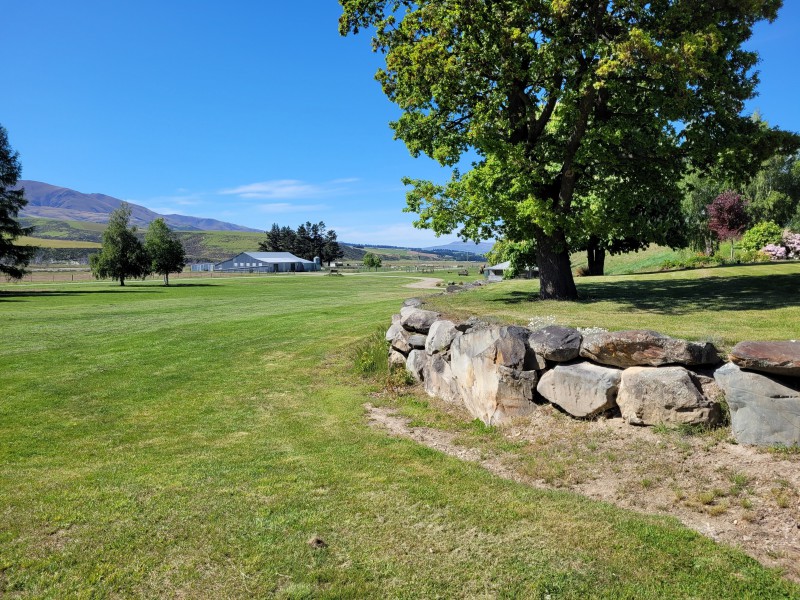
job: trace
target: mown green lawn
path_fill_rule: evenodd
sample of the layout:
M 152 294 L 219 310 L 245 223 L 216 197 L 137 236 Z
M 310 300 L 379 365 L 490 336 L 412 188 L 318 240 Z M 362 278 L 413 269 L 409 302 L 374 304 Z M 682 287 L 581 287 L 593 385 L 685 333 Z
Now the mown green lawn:
M 379 326 L 385 327 L 402 299 L 414 294 L 400 277 L 355 275 L 342 277 L 305 276 L 218 280 L 164 287 L 135 281 L 122 289 L 110 283 L 0 287 L 0 316 L 4 341 L 0 357 L 0 594 L 12 597 L 282 597 L 767 598 L 800 597 L 800 590 L 738 551 L 717 545 L 667 518 L 643 516 L 565 493 L 541 492 L 494 477 L 478 467 L 367 427 L 362 406 L 379 389 L 351 373 L 351 348 Z M 543 306 L 526 300 L 531 284 L 513 283 L 444 298 L 444 305 L 466 311 L 472 303 L 503 308 L 496 312 L 524 319 Z M 606 282 L 580 282 L 592 285 L 594 300 L 576 304 L 575 313 L 606 310 L 604 292 L 615 297 L 607 310 L 661 315 L 606 291 Z M 665 317 L 705 322 L 704 318 L 674 310 Z M 306 542 L 318 534 L 329 546 L 315 551 Z M 688 289 L 665 277 L 664 289 Z M 699 311 L 709 317 L 718 311 L 718 303 Z M 797 286 L 797 270 L 784 275 Z M 783 309 L 762 306 L 759 315 Z
M 494 317 L 501 321 L 526 324 L 532 319 L 576 327 L 600 327 L 611 330 L 634 329 L 650 329 L 684 339 L 713 341 L 724 350 L 743 340 L 783 340 L 800 338 L 800 261 L 782 262 L 623 276 L 585 277 L 576 279 L 580 299 L 576 302 L 540 301 L 538 281 L 513 280 L 497 283 L 466 294 L 449 295 L 431 299 L 431 307 L 440 309 L 458 319 L 477 314 Z

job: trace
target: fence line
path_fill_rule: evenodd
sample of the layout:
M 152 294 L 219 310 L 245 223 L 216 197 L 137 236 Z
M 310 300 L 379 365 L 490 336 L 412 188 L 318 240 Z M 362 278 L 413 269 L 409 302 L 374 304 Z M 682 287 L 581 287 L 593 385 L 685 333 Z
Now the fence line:
M 89 270 L 79 270 L 57 269 L 52 270 L 36 269 L 25 275 L 22 279 L 16 280 L 6 276 L 4 281 L 9 284 L 20 283 L 61 283 L 94 281 L 95 279 Z M 382 272 L 421 273 L 451 272 L 463 268 L 459 265 L 392 265 L 368 269 L 364 267 L 335 267 L 339 273 L 353 273 Z M 266 273 L 242 271 L 186 271 L 170 274 L 170 280 L 227 278 L 234 277 L 270 277 L 296 274 L 298 273 Z M 155 281 L 163 279 L 161 275 L 151 275 L 144 279 Z M 142 279 L 131 278 L 130 282 Z

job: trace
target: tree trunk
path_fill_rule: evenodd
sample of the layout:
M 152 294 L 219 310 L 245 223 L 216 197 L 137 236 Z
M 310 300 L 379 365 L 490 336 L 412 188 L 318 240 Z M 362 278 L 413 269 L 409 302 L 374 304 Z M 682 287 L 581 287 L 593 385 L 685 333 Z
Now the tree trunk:
M 124 277 L 120 277 L 120 286 L 124 286 L 125 285 L 124 281 Z
M 587 249 L 588 269 L 590 276 L 600 276 L 604 275 L 604 270 L 605 250 L 599 247 L 597 239 L 591 236 L 589 242 Z
M 563 231 L 557 230 L 551 235 L 540 234 L 536 236 L 537 248 L 537 258 L 540 281 L 540 297 L 544 300 L 552 299 L 557 300 L 577 300 L 577 291 L 571 270 L 570 259 Z
M 169 286 L 169 275 L 168 273 L 164 273 L 164 284 L 165 286 Z

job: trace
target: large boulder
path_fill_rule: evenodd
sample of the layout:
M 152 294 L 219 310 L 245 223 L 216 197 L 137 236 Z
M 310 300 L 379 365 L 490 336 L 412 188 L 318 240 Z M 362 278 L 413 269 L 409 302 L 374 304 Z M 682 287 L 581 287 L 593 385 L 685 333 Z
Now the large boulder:
M 415 297 L 407 299 L 403 302 L 403 307 L 418 307 L 422 306 L 425 302 L 421 299 Z
M 699 383 L 692 373 L 681 367 L 674 366 L 661 368 L 645 367 L 632 367 L 623 371 L 617 397 L 617 402 L 623 418 L 629 423 L 637 425 L 712 425 L 718 423 L 720 418 L 720 409 L 718 403 L 703 396 Z
M 428 358 L 424 350 L 415 349 L 410 352 L 406 361 L 406 369 L 417 382 L 422 381 L 423 377 L 423 372 Z
M 405 367 L 407 359 L 405 355 L 393 349 L 390 348 L 388 362 L 389 360 L 389 368 L 392 369 L 396 367 Z
M 418 333 L 427 334 L 431 326 L 436 320 L 440 318 L 440 314 L 436 312 L 413 307 L 403 307 L 401 310 L 401 324 L 406 330 Z
M 729 355 L 730 360 L 741 368 L 785 376 L 800 377 L 800 341 L 768 342 L 745 341 L 735 345 Z
M 420 334 L 413 334 L 408 337 L 408 343 L 412 349 L 425 349 L 426 345 L 427 336 Z
M 428 394 L 442 399 L 448 402 L 455 402 L 460 403 L 460 398 L 455 379 L 450 364 L 441 353 L 429 357 L 424 367 L 422 375 L 425 389 Z
M 407 356 L 412 349 L 409 339 L 412 335 L 402 328 L 400 328 L 391 339 L 390 342 L 391 348 Z
M 392 324 L 388 329 L 385 335 L 385 340 L 390 341 L 402 330 L 402 326 L 400 320 L 400 315 L 398 314 L 392 316 Z
M 426 352 L 430 355 L 447 352 L 455 336 L 459 333 L 454 323 L 448 320 L 437 320 L 432 325 L 429 331 L 425 347 Z
M 800 445 L 800 381 L 793 379 L 780 379 L 742 370 L 736 364 L 728 363 L 715 372 L 715 379 L 724 392 L 730 411 L 733 437 L 740 443 L 760 445 Z
M 557 405 L 569 414 L 578 417 L 593 417 L 614 407 L 621 374 L 619 369 L 604 367 L 586 362 L 569 365 L 558 365 L 542 375 L 537 386 L 538 393 L 552 403 Z
M 595 333 L 584 335 L 579 355 L 598 363 L 625 368 L 635 366 L 685 365 L 690 366 L 718 364 L 719 358 L 716 350 L 712 343 L 696 343 L 668 337 L 657 332 L 645 330 L 629 330 L 625 331 Z
M 527 351 L 527 330 L 519 327 L 492 327 L 473 329 L 455 338 L 450 348 L 452 373 L 455 377 L 459 394 L 470 413 L 488 425 L 494 425 L 513 417 L 528 414 L 534 410 L 535 406 L 532 401 L 537 378 L 536 371 L 524 370 Z
M 579 354 L 582 336 L 576 329 L 552 325 L 534 331 L 530 334 L 528 341 L 530 348 L 537 354 L 548 360 L 556 362 L 566 362 L 575 359 Z

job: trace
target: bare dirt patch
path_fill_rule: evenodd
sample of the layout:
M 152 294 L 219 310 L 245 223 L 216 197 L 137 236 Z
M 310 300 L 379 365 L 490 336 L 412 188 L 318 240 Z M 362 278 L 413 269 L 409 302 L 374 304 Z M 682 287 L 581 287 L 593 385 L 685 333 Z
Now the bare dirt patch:
M 415 289 L 435 289 L 439 286 L 436 285 L 444 281 L 440 278 L 419 278 L 419 281 L 415 281 L 414 283 L 406 284 L 404 287 Z
M 485 445 L 478 436 L 436 428 L 411 426 L 413 421 L 392 408 L 366 405 L 369 423 L 394 435 L 411 439 L 452 456 L 479 464 L 496 475 L 542 489 L 564 489 L 645 513 L 671 515 L 705 536 L 738 547 L 767 566 L 781 568 L 787 578 L 800 583 L 800 455 L 775 453 L 733 443 L 725 429 L 698 434 L 665 429 L 633 427 L 614 417 L 582 422 L 563 415 L 551 406 L 542 406 L 533 416 L 499 428 L 500 439 L 514 450 L 499 449 L 491 440 Z M 462 408 L 431 398 L 430 405 L 463 422 L 472 419 Z

